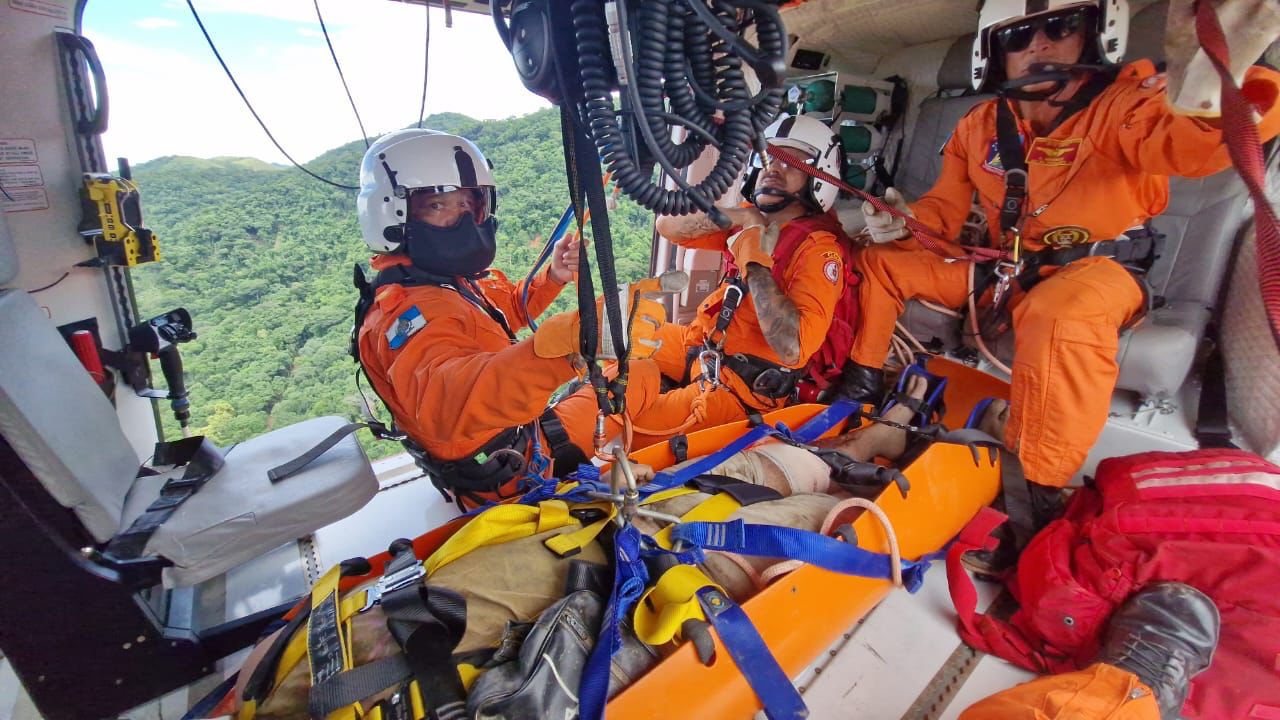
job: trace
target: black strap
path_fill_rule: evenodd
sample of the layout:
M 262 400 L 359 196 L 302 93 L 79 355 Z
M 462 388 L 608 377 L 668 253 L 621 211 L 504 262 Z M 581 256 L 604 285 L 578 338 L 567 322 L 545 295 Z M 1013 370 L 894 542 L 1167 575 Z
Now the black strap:
M 109 541 L 104 553 L 120 560 L 141 557 L 147 543 L 156 530 L 187 500 L 224 466 L 222 453 L 202 435 L 169 442 L 156 443 L 153 461 L 154 465 L 186 465 L 183 476 L 169 479 L 161 488 L 158 497 L 133 522 L 128 529 L 118 534 Z
M 360 422 L 354 422 L 343 425 L 304 453 L 285 463 L 268 470 L 268 478 L 274 484 L 282 481 L 297 473 L 322 455 L 347 436 L 361 429 L 370 427 L 368 423 Z
M 702 474 L 689 481 L 689 485 L 701 492 L 711 494 L 722 493 L 731 496 L 743 507 L 763 502 L 781 499 L 782 495 L 776 490 L 768 486 L 749 483 L 737 478 L 714 474 Z
M 1004 503 L 1009 526 L 1014 536 L 1016 548 L 1020 550 L 1025 547 L 1037 530 L 1032 502 L 1031 492 L 1020 461 L 1016 454 L 1007 450 L 1000 450 L 1001 467 L 1000 474 Z
M 547 442 L 549 455 L 553 464 L 553 475 L 557 477 L 577 469 L 579 465 L 589 462 L 587 456 L 577 445 L 573 443 L 559 416 L 555 413 L 553 408 L 547 408 L 539 418 L 538 423 Z
M 751 389 L 754 394 L 771 399 L 776 399 L 791 396 L 803 374 L 803 369 L 794 369 L 754 356 L 738 353 L 731 355 L 724 355 L 723 365 L 741 378 Z
M 688 437 L 684 433 L 673 437 L 668 440 L 668 444 L 676 463 L 682 463 L 688 461 Z
M 1004 169 L 1005 194 L 1000 209 L 1000 226 L 1002 232 L 1008 232 L 1019 226 L 1025 211 L 1028 180 L 1025 152 L 1014 113 L 1008 99 L 1003 97 L 997 99 L 996 120 L 996 136 L 999 155 Z
M 403 683 L 413 675 L 408 662 L 403 654 L 394 654 L 357 667 L 329 678 L 313 686 L 309 691 L 308 710 L 311 718 L 324 718 L 340 708 L 348 706 Z
M 1210 346 L 1201 371 L 1201 387 L 1198 411 L 1194 429 L 1194 435 L 1200 448 L 1237 448 L 1233 441 L 1233 436 L 1229 425 L 1225 381 L 1225 368 L 1223 354 L 1221 350 L 1216 318 L 1208 327 L 1205 334 Z
M 242 700 L 262 702 L 272 689 L 272 682 L 281 658 L 290 641 L 310 616 L 311 607 L 309 603 L 305 603 L 277 636 L 260 660 L 245 685 L 242 694 Z
M 462 596 L 448 589 L 416 584 L 384 595 L 381 602 L 389 630 L 403 651 L 413 677 L 418 683 L 424 704 L 438 716 L 453 715 L 458 704 L 465 706 L 466 692 L 456 666 L 452 661 L 452 654 L 463 634 L 466 624 L 466 603 Z

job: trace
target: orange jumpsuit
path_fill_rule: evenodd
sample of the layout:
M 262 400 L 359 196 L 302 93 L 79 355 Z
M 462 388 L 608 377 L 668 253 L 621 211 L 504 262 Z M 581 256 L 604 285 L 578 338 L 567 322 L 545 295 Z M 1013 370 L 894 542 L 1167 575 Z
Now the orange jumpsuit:
M 506 429 L 531 422 L 541 415 L 553 391 L 578 376 L 568 358 L 542 358 L 534 354 L 531 338 L 515 343 L 486 311 L 453 289 L 429 285 L 417 286 L 388 285 L 380 288 L 359 332 L 359 354 L 373 387 L 389 406 L 398 426 L 437 460 L 458 460 L 474 453 L 489 440 Z M 572 442 L 590 458 L 598 406 L 589 387 L 560 401 L 554 409 Z M 519 303 L 524 283 L 512 284 L 500 271 L 490 270 L 490 276 L 475 283 L 493 307 L 504 316 L 513 332 L 529 323 Z M 628 405 L 644 408 L 659 391 L 660 379 L 656 364 L 637 360 L 631 363 Z M 548 279 L 546 270 L 534 279 L 529 295 L 529 313 L 537 317 L 564 287 Z M 405 337 L 396 349 L 391 346 L 401 319 L 415 307 L 426 323 Z M 371 264 L 376 271 L 409 261 L 403 255 L 374 256 Z M 611 418 L 607 432 L 612 436 L 620 430 L 619 422 Z
M 998 693 L 971 706 L 959 715 L 959 720 L 1075 720 L 1082 717 L 1091 720 L 1160 720 L 1159 708 L 1150 689 L 1131 673 L 1104 663 L 1097 663 L 1084 670 L 1039 678 Z
M 750 293 L 746 293 L 724 335 L 724 354 L 744 353 L 785 367 L 803 368 L 824 342 L 844 286 L 843 258 L 835 235 L 821 230 L 812 232 L 797 248 L 782 273 L 781 291 L 796 307 L 799 318 L 799 363 L 784 364 L 764 336 Z M 785 404 L 785 399 L 771 399 L 753 393 L 749 384 L 725 367 L 721 373 L 722 385 L 703 396 L 697 382 L 662 394 L 645 410 L 634 415 L 639 447 L 671 437 L 671 431 L 645 435 L 640 429 L 666 431 L 684 424 L 697 407 L 701 418 L 693 429 L 744 420 L 750 412 L 768 412 Z M 690 348 L 701 348 L 708 334 L 714 329 L 720 305 L 728 284 L 724 282 L 701 303 L 696 317 L 689 325 L 665 324 L 657 334 L 663 345 L 653 357 L 664 376 L 681 382 L 688 367 Z M 734 228 L 679 242 L 683 247 L 727 252 L 727 241 L 740 229 Z M 690 374 L 691 381 L 702 375 L 695 356 Z
M 1113 84 L 1046 136 L 1036 138 L 1028 125 L 1020 120 L 1029 178 L 1023 239 L 1025 249 L 1111 239 L 1164 211 L 1168 201 L 1168 175 L 1200 177 L 1225 169 L 1231 163 L 1219 130 L 1210 123 L 1172 113 L 1166 106 L 1163 79 L 1145 59 L 1124 67 Z M 1004 441 L 1020 455 L 1028 478 L 1045 485 L 1064 486 L 1080 466 L 1103 427 L 1117 376 L 1118 331 L 1141 314 L 1145 297 L 1131 274 L 1108 257 L 1086 257 L 1054 271 L 1025 295 L 1014 294 L 1010 303 L 1015 337 L 1010 416 Z M 957 309 L 967 303 L 970 262 L 947 262 L 912 238 L 866 250 L 859 261 L 866 279 L 860 286 L 862 322 L 850 357 L 863 366 L 880 367 L 886 357 L 894 327 L 907 299 L 919 298 Z M 947 237 L 958 237 L 976 194 L 994 236 L 999 232 L 999 206 L 1004 196 L 1003 166 L 996 150 L 995 119 L 998 99 L 977 105 L 960 122 L 944 148 L 942 172 L 934 187 L 910 207 L 918 220 Z M 1274 101 L 1280 88 L 1280 73 L 1256 67 L 1250 70 L 1243 90 L 1266 112 L 1259 129 L 1264 141 L 1280 132 L 1280 114 Z

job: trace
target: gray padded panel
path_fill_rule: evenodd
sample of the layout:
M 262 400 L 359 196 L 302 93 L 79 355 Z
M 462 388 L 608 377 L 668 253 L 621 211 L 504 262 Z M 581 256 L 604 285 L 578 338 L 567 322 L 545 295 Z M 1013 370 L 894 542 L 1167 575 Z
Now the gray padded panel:
M 104 541 L 113 536 L 119 526 L 123 500 L 138 470 L 139 461 L 120 427 L 114 408 L 95 384 L 46 315 L 25 291 L 0 291 L 0 432 L 48 491 L 61 504 L 73 510 L 95 540 Z
M 354 435 L 350 435 L 298 473 L 274 485 L 267 478 L 267 470 L 300 455 L 348 421 L 332 416 L 306 420 L 235 445 L 225 451 L 226 465 L 164 523 L 149 540 L 145 551 L 173 561 L 174 567 L 166 569 L 164 579 L 166 586 L 188 586 L 218 575 L 281 544 L 293 541 L 358 510 L 377 492 L 378 484 L 371 466 Z M 120 529 L 125 529 L 156 498 L 167 476 L 140 477 L 127 500 Z
M 1233 169 L 1229 169 L 1205 178 L 1170 178 L 1170 206 L 1152 222 L 1166 236 L 1162 256 L 1153 267 L 1148 279 L 1157 294 L 1172 300 L 1194 300 L 1209 306 L 1215 305 L 1221 283 L 1228 266 L 1233 240 L 1243 221 L 1249 206 L 1245 186 Z
M 18 275 L 18 257 L 12 235 L 4 212 L 0 210 L 0 285 L 8 284 Z
M 1167 0 L 1160 0 L 1131 15 L 1130 29 L 1123 63 L 1128 63 L 1141 59 L 1148 59 L 1158 64 L 1164 61 L 1164 50 L 1163 46 L 1168 4 Z
M 936 82 L 937 87 L 942 90 L 971 90 L 972 65 L 971 58 L 973 42 L 977 33 L 970 33 L 965 35 L 958 37 L 950 47 L 937 73 Z
M 1137 327 L 1121 335 L 1118 356 L 1120 370 L 1117 387 L 1139 393 L 1143 397 L 1172 397 L 1184 382 L 1193 364 L 1210 312 L 1205 306 L 1194 302 L 1178 302 L 1156 309 Z
M 942 161 L 941 150 L 959 121 L 974 105 L 994 96 L 991 95 L 967 95 L 952 98 L 934 97 L 927 99 L 921 103 L 917 121 L 903 158 L 902 167 L 897 171 L 896 184 L 909 200 L 917 199 L 931 188 L 940 173 Z

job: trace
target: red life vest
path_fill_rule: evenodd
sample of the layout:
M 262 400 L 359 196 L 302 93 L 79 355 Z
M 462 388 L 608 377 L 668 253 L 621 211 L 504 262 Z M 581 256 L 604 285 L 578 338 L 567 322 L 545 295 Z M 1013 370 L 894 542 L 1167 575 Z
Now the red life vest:
M 1280 717 L 1280 686 L 1275 677 L 1280 657 L 1280 468 L 1244 450 L 1213 449 L 1179 453 L 1152 452 L 1105 460 L 1098 466 L 1096 481 L 1073 494 L 1064 517 L 1049 523 L 1026 547 L 1007 586 L 1021 607 L 1006 621 L 975 613 L 977 594 L 960 564 L 961 553 L 980 545 L 1002 517 L 985 507 L 947 552 L 948 579 L 959 619 L 959 635 L 971 646 L 1037 672 L 1063 672 L 1087 666 L 1096 658 L 1109 617 L 1127 598 L 1151 582 L 1174 581 L 1189 584 L 1213 599 L 1221 615 L 1221 636 L 1210 667 L 1195 678 L 1182 716 L 1195 719 Z
M 855 267 L 856 249 L 850 237 L 846 234 L 833 211 L 821 214 L 804 216 L 790 221 L 783 225 L 772 255 L 774 262 L 772 275 L 779 288 L 784 288 L 785 273 L 798 249 L 813 232 L 824 231 L 834 235 L 841 252 L 844 281 L 843 291 L 836 303 L 830 328 L 823 343 L 809 360 L 805 368 L 805 376 L 816 384 L 819 389 L 825 389 L 839 376 L 852 348 L 855 333 L 860 321 L 858 286 L 862 279 Z M 729 252 L 724 251 L 726 276 L 736 275 L 737 269 Z M 712 315 L 718 314 L 722 304 L 716 303 L 706 309 Z

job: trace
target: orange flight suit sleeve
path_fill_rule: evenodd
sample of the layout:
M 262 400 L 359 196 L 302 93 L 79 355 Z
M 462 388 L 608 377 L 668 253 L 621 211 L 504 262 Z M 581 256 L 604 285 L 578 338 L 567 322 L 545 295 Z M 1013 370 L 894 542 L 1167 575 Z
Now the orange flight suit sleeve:
M 549 277 L 549 268 L 544 268 L 530 283 L 528 303 L 528 316 L 525 312 L 522 297 L 526 281 L 522 279 L 519 283 L 512 284 L 504 273 L 495 269 L 490 270 L 491 276 L 478 282 L 489 300 L 507 317 L 513 331 L 529 325 L 530 316 L 537 318 L 559 294 L 565 285 L 556 282 Z
M 1115 111 L 1117 132 L 1108 151 L 1136 169 L 1149 174 L 1191 177 L 1203 177 L 1226 169 L 1231 162 L 1222 134 L 1220 120 L 1207 121 L 1175 113 L 1168 107 L 1163 82 L 1147 83 L 1151 87 L 1138 87 L 1126 97 L 1128 103 L 1120 102 Z M 1280 103 L 1275 102 L 1280 89 L 1280 73 L 1256 65 L 1247 72 L 1243 89 L 1247 98 L 1261 107 L 1262 119 L 1258 129 L 1262 142 L 1268 141 L 1280 132 Z
M 475 314 L 430 313 L 426 325 L 399 351 L 389 365 L 386 374 L 396 397 L 429 437 L 450 438 L 449 446 L 461 453 L 492 436 L 494 432 L 532 421 L 541 414 L 551 394 L 575 374 L 567 358 L 541 358 L 534 354 L 531 338 L 497 351 L 485 351 L 476 343 Z M 409 307 L 407 303 L 388 315 L 394 317 Z M 426 315 L 430 311 L 418 306 Z
M 834 236 L 826 232 L 814 232 L 800 246 L 783 275 L 784 287 L 780 288 L 797 309 L 799 318 L 799 334 L 800 365 L 804 365 L 822 345 L 830 328 L 837 303 L 843 291 L 844 279 L 843 261 L 839 246 Z
M 969 178 L 967 150 L 962 139 L 980 131 L 971 128 L 976 113 L 970 112 L 961 119 L 952 135 L 943 148 L 943 161 L 939 176 L 933 187 L 909 207 L 919 221 L 927 227 L 939 230 L 945 238 L 958 238 L 970 210 L 975 189 Z

